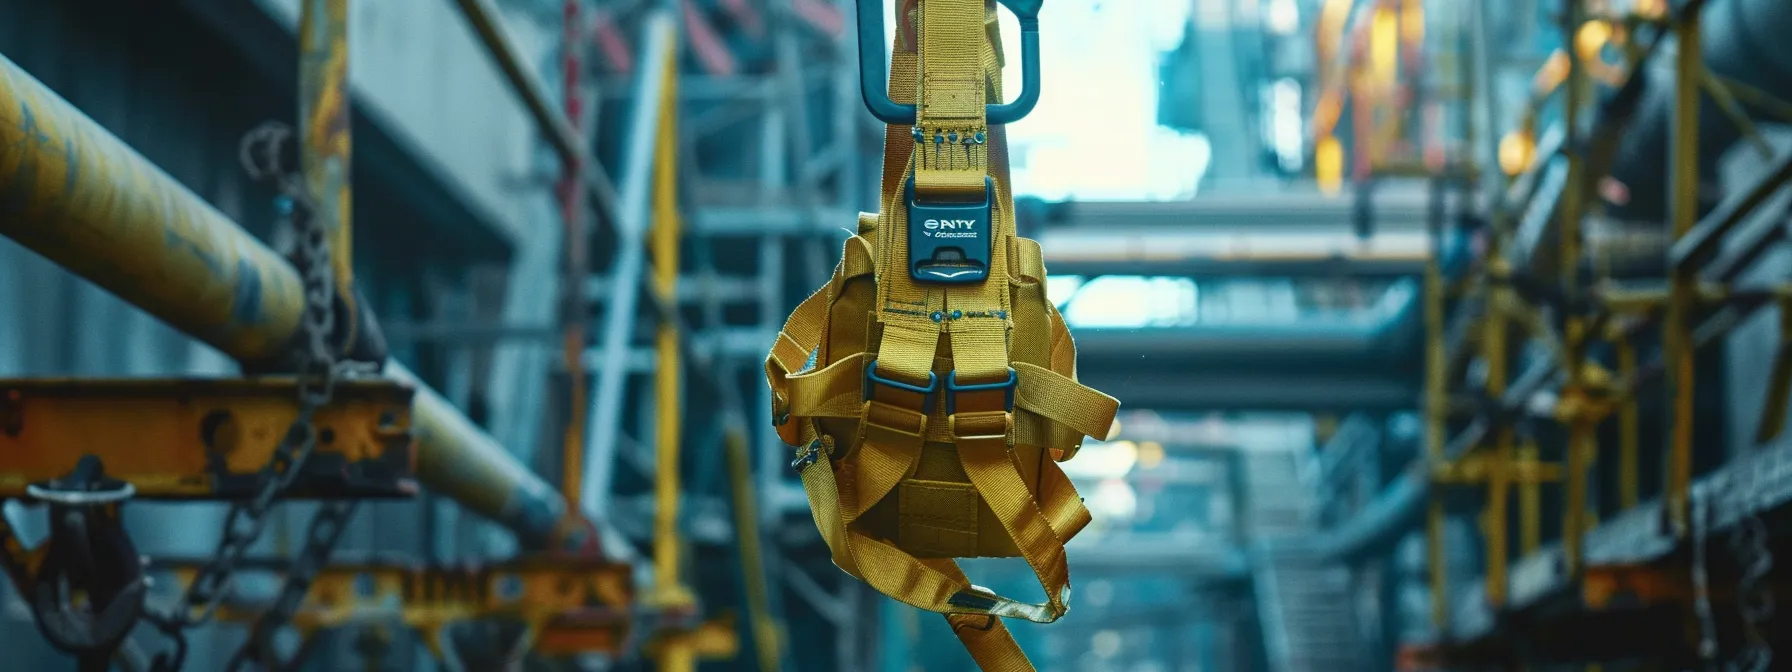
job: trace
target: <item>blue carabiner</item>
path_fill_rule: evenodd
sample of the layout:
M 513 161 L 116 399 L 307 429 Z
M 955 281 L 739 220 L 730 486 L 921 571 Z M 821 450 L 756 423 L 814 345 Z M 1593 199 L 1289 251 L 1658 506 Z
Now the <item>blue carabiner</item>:
M 862 97 L 868 110 L 887 125 L 913 125 L 917 117 L 916 106 L 896 103 L 889 98 L 884 46 L 884 7 L 881 0 L 858 0 L 857 15 Z M 1013 102 L 986 105 L 987 124 L 995 125 L 1014 123 L 1029 114 L 1038 102 L 1040 87 L 1038 16 L 1043 0 L 998 0 L 1019 18 L 1021 30 L 1022 90 Z

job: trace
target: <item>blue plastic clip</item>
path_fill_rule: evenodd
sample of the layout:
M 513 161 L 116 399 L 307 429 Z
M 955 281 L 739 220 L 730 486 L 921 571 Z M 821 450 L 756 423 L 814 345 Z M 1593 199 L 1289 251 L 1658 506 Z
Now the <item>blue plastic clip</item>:
M 993 245 L 991 195 L 994 191 L 993 180 L 986 177 L 982 200 L 966 202 L 928 202 L 917 199 L 912 177 L 906 187 L 906 198 L 909 205 L 908 220 L 909 269 L 912 279 L 921 282 L 960 284 L 982 282 L 987 278 Z

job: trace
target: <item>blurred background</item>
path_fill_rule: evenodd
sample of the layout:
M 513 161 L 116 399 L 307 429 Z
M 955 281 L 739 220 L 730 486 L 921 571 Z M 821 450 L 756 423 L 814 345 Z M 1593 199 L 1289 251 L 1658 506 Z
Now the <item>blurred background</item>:
M 1481 669 L 1687 669 L 1725 659 L 1772 668 L 1774 557 L 1792 484 L 1779 437 L 1792 361 L 1784 328 L 1786 123 L 1792 120 L 1792 5 L 1772 0 L 1050 0 L 1041 12 L 1043 95 L 1035 113 L 1008 128 L 1020 233 L 1042 241 L 1053 300 L 1077 338 L 1080 380 L 1123 401 L 1117 432 L 1064 464 L 1095 518 L 1069 545 L 1074 607 L 1058 624 L 1011 626 L 1039 670 L 1153 672 Z M 790 309 L 828 278 L 859 211 L 876 209 L 884 129 L 860 105 L 854 3 L 847 0 L 0 0 L 0 103 L 15 108 L 35 86 L 55 92 L 88 122 L 46 122 L 72 148 L 109 133 L 256 239 L 279 242 L 281 199 L 239 167 L 238 139 L 265 119 L 295 120 L 302 92 L 301 24 L 345 4 L 355 287 L 383 331 L 389 354 L 468 422 L 467 477 L 422 472 L 416 498 L 362 504 L 336 552 L 338 563 L 387 559 L 406 567 L 469 566 L 535 559 L 570 519 L 590 525 L 603 559 L 631 577 L 634 639 L 527 655 L 527 669 L 635 669 L 665 659 L 652 614 L 676 601 L 702 623 L 701 669 L 972 670 L 942 619 L 881 597 L 833 567 L 769 416 L 761 363 Z M 0 132 L 0 243 L 0 377 L 235 376 L 241 356 L 161 311 L 77 276 L 50 237 L 57 216 L 22 206 L 46 136 L 19 124 Z M 397 598 L 378 610 L 358 602 L 309 637 L 307 669 L 449 669 L 516 642 L 517 632 L 480 624 L 515 617 L 479 606 L 436 641 L 424 615 Z M 155 560 L 212 554 L 225 504 L 143 499 L 125 517 L 139 551 Z M 64 669 L 71 659 L 48 648 L 15 590 L 0 625 L 6 656 L 22 669 Z M 188 669 L 217 669 L 244 637 L 240 618 L 195 630 Z M 281 507 L 255 553 L 282 558 L 300 541 L 314 502 Z M 965 562 L 979 584 L 1031 597 L 1039 588 L 1019 560 Z M 267 572 L 237 582 L 241 610 L 265 607 L 278 584 Z M 47 535 L 42 509 L 8 502 L 7 517 L 27 542 Z M 141 625 L 131 645 L 152 653 L 168 644 Z M 1017 26 L 1004 11 L 1008 53 L 1018 53 Z M 516 498 L 501 506 L 479 499 L 486 486 Z

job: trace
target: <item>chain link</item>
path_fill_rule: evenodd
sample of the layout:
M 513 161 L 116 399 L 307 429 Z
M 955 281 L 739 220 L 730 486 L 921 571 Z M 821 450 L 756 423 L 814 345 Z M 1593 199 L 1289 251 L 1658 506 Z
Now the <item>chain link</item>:
M 257 478 L 254 496 L 231 505 L 216 553 L 199 571 L 171 615 L 149 614 L 148 619 L 176 641 L 174 655 L 158 655 L 152 669 L 161 672 L 180 670 L 187 648 L 183 631 L 208 623 L 231 591 L 235 569 L 264 531 L 270 512 L 296 479 L 318 443 L 313 421 L 318 410 L 330 402 L 338 377 L 351 371 L 337 362 L 329 339 L 334 332 L 334 287 L 327 233 L 315 220 L 301 178 L 283 164 L 282 148 L 291 136 L 291 129 L 283 124 L 269 122 L 251 131 L 243 140 L 239 156 L 247 173 L 257 180 L 273 182 L 293 207 L 286 213 L 297 241 L 291 257 L 301 276 L 304 299 L 296 361 L 298 413 Z M 253 658 L 272 667 L 271 634 L 290 621 L 315 577 L 328 558 L 355 507 L 351 502 L 325 502 L 311 523 L 304 545 L 294 559 L 274 607 L 260 615 L 249 641 L 233 656 L 229 669 L 236 670 Z
M 1743 641 L 1731 668 L 1739 672 L 1757 672 L 1769 669 L 1772 661 L 1772 649 L 1762 632 L 1762 626 L 1772 618 L 1775 606 L 1771 586 L 1765 581 L 1773 566 L 1773 556 L 1767 545 L 1768 533 L 1758 514 L 1759 495 L 1757 489 L 1756 465 L 1748 464 L 1740 470 L 1743 480 L 1735 490 L 1745 499 L 1744 514 L 1730 536 L 1731 549 L 1738 564 L 1739 574 L 1736 601 L 1742 627 Z
M 1694 592 L 1694 608 L 1699 624 L 1699 640 L 1697 652 L 1702 668 L 1709 671 L 1717 669 L 1718 646 L 1715 619 L 1711 606 L 1706 543 L 1709 509 L 1708 503 L 1696 491 L 1689 493 L 1690 524 L 1692 561 L 1691 576 Z

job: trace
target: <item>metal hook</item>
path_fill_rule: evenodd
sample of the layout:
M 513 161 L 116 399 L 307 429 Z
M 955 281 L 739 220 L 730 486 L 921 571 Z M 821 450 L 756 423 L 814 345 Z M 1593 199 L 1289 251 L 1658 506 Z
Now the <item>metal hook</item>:
M 887 124 L 898 125 L 913 125 L 917 117 L 916 106 L 896 103 L 888 96 L 888 76 L 885 66 L 883 5 L 881 0 L 858 0 L 857 17 L 862 96 L 864 103 L 872 114 Z M 1022 90 L 1014 102 L 986 105 L 986 123 L 993 125 L 1013 123 L 1028 115 L 1038 102 L 1041 82 L 1039 58 L 1038 15 L 1044 0 L 1000 0 L 1019 20 L 1021 30 Z
M 83 456 L 69 476 L 27 488 L 31 498 L 50 504 L 51 530 L 43 563 L 36 575 L 28 599 L 40 631 L 54 648 L 88 659 L 111 655 L 142 616 L 148 583 L 143 574 L 142 560 L 123 526 L 117 507 L 135 492 L 129 483 L 106 478 L 97 457 Z M 75 600 L 82 593 L 87 599 Z

